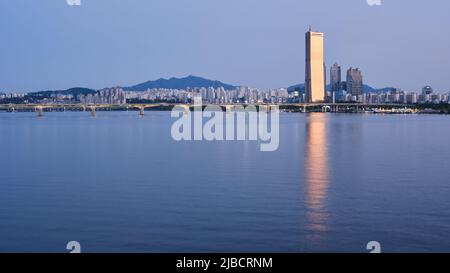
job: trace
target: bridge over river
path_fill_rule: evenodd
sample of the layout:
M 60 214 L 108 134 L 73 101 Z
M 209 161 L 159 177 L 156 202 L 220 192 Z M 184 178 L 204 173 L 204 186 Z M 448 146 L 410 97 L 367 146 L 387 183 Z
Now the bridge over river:
M 97 111 L 115 111 L 136 110 L 141 116 L 145 115 L 145 110 L 170 110 L 175 106 L 183 108 L 187 111 L 193 110 L 194 104 L 160 103 L 153 103 L 151 104 L 66 104 L 8 104 L 0 105 L 0 111 L 17 112 L 36 112 L 38 116 L 43 116 L 44 112 L 59 111 L 89 111 L 93 117 Z M 261 103 L 257 104 L 251 104 L 260 109 L 262 107 L 268 111 L 278 108 L 278 109 L 296 111 L 305 113 L 310 111 L 335 112 L 360 112 L 375 109 L 410 108 L 414 108 L 414 105 L 406 104 L 373 104 L 351 103 L 294 103 L 272 104 L 266 104 Z M 242 104 L 213 104 L 227 111 L 230 111 L 236 108 L 246 107 L 248 105 Z

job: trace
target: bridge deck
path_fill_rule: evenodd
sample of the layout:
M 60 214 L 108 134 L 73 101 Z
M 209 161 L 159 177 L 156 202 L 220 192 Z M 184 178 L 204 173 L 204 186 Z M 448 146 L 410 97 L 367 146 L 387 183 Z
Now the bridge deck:
M 130 108 L 139 109 L 143 108 L 164 107 L 178 106 L 187 107 L 192 107 L 195 105 L 189 104 L 161 103 L 156 103 L 154 104 L 121 104 L 123 105 L 115 104 L 6 104 L 0 105 L 0 109 L 34 109 L 38 108 L 47 109 L 76 108 L 85 108 L 87 109 L 95 107 L 96 108 Z M 259 106 L 269 106 L 292 107 L 320 107 L 327 106 L 332 107 L 336 106 L 341 107 L 345 106 L 350 107 L 413 107 L 417 105 L 411 104 L 406 104 L 390 103 L 386 104 L 376 103 L 378 104 L 370 103 L 299 103 L 284 103 L 280 104 L 253 104 Z M 222 107 L 245 106 L 244 104 L 214 104 Z

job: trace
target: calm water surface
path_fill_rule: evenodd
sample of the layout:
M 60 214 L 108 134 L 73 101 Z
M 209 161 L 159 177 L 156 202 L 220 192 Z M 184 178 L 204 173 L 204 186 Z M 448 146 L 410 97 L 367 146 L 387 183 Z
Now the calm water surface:
M 139 118 L 136 112 L 98 112 L 96 118 L 91 118 L 88 113 L 46 113 L 45 118 L 37 119 L 34 113 L 0 113 L 0 252 L 65 252 L 67 241 L 80 241 L 84 252 L 364 252 L 368 241 L 379 240 L 385 252 L 450 252 L 450 116 L 401 116 L 306 114 L 280 114 L 280 146 L 277 152 L 260 152 L 258 142 L 174 142 L 169 134 L 173 120 L 168 112 L 147 112 L 145 117 Z

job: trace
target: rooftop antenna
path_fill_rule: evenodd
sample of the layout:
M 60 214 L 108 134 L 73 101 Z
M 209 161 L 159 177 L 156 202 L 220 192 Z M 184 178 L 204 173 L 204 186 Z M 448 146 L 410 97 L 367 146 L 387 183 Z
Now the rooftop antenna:
M 309 32 L 312 32 L 312 28 L 310 24 L 309 27 Z

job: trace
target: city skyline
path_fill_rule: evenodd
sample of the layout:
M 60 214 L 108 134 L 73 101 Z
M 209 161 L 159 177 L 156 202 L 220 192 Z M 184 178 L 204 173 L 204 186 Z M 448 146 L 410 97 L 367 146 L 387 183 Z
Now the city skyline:
M 48 105 L 54 103 L 58 104 L 71 103 L 109 105 L 107 104 L 123 105 L 130 103 L 153 103 L 162 101 L 176 103 L 190 103 L 195 99 L 208 103 L 216 104 L 233 103 L 253 104 L 258 103 L 330 103 L 334 104 L 345 102 L 368 104 L 380 104 L 399 103 L 413 105 L 430 103 L 435 104 L 450 103 L 450 94 L 443 94 L 435 93 L 433 87 L 428 85 L 423 88 L 421 93 L 415 92 L 409 92 L 396 87 L 386 88 L 372 92 L 364 91 L 363 72 L 358 68 L 349 67 L 346 74 L 346 81 L 342 81 L 342 69 L 336 61 L 330 68 L 330 82 L 328 86 L 324 47 L 326 35 L 322 32 L 312 31 L 311 25 L 309 29 L 305 34 L 305 80 L 303 88 L 299 85 L 288 88 L 281 88 L 262 91 L 260 89 L 246 86 L 234 86 L 218 81 L 213 81 L 191 75 L 183 79 L 171 78 L 170 80 L 160 79 L 156 81 L 150 81 L 130 87 L 122 87 L 104 88 L 100 90 L 76 87 L 68 90 L 22 93 L 0 94 L 0 104 L 30 104 L 35 103 Z
M 442 35 L 449 20 L 444 11 L 450 4 L 442 0 L 431 5 L 422 1 L 407 1 L 408 14 L 404 13 L 405 1 L 386 2 L 381 6 L 369 6 L 365 1 L 353 0 L 342 2 L 320 0 L 316 1 L 261 1 L 214 3 L 203 1 L 188 4 L 176 1 L 170 3 L 137 1 L 132 5 L 118 1 L 89 1 L 78 7 L 70 7 L 63 1 L 40 1 L 36 3 L 19 0 L 12 2 L 2 2 L 0 10 L 1 15 L 0 34 L 4 42 L 0 46 L 2 54 L 0 67 L 1 91 L 21 91 L 58 90 L 80 85 L 99 89 L 112 86 L 122 86 L 151 79 L 177 77 L 193 74 L 237 84 L 267 89 L 292 85 L 302 82 L 303 66 L 299 66 L 303 59 L 303 47 L 302 34 L 309 24 L 327 34 L 326 54 L 327 66 L 337 61 L 342 67 L 359 67 L 365 73 L 365 83 L 376 87 L 393 86 L 408 90 L 419 90 L 427 84 L 431 85 L 439 92 L 448 92 L 450 85 L 445 76 L 445 68 L 450 61 L 450 53 L 446 50 L 450 45 L 450 39 Z M 164 14 L 172 10 L 179 11 L 179 15 L 167 20 Z M 424 13 L 434 15 L 418 22 L 413 18 L 421 18 Z M 358 10 L 347 17 L 345 10 Z M 417 34 L 424 32 L 428 34 L 429 39 Z M 110 20 L 117 16 L 123 20 Z M 426 57 L 422 52 L 431 52 Z M 108 13 L 102 12 L 107 7 Z M 406 20 L 411 23 L 402 24 Z

